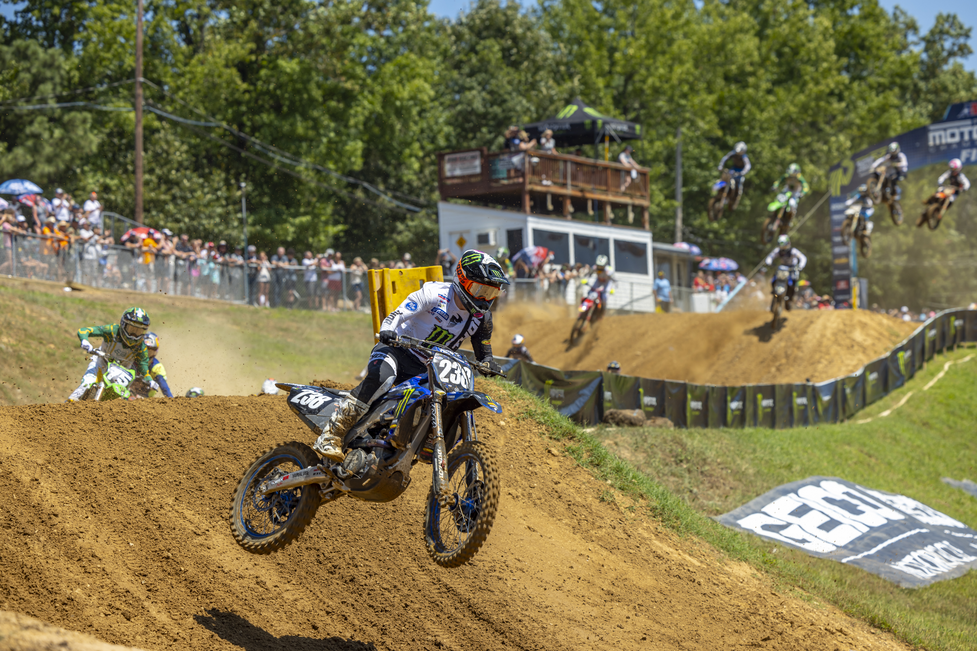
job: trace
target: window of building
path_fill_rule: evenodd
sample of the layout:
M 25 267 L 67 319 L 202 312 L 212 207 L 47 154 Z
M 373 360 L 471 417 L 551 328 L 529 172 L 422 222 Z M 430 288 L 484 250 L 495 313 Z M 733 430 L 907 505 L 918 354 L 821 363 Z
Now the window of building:
M 596 259 L 599 255 L 610 256 L 610 240 L 606 238 L 600 238 L 578 235 L 574 235 L 574 262 L 594 266 Z
M 624 273 L 631 273 L 644 275 L 648 275 L 648 253 L 647 249 L 648 245 L 645 243 L 614 239 L 614 249 L 615 253 L 614 266 L 616 271 Z
M 533 228 L 533 242 L 535 246 L 540 246 L 545 247 L 554 253 L 554 257 L 553 262 L 557 264 L 569 264 L 570 260 L 570 239 L 567 233 L 549 231 Z

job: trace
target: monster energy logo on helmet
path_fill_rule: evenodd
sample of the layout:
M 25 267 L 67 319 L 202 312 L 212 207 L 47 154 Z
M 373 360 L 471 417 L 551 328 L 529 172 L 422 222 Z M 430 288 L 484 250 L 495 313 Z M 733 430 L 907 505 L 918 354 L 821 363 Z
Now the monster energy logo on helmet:
M 478 251 L 471 251 L 463 256 L 461 263 L 463 265 L 473 264 L 477 264 L 481 262 L 483 258 L 483 253 Z

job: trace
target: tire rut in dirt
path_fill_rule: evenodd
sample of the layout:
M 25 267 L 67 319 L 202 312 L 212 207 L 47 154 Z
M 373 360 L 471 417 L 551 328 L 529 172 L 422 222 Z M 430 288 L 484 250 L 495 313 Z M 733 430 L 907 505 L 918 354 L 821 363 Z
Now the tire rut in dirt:
M 456 502 L 447 514 L 443 514 L 433 491 L 429 493 L 424 522 L 424 534 L 428 552 L 434 562 L 443 567 L 457 567 L 470 561 L 485 542 L 496 517 L 500 496 L 500 477 L 492 456 L 484 444 L 476 441 L 462 443 L 449 454 L 447 463 L 448 485 Z M 450 546 L 444 539 L 444 521 L 450 519 L 449 530 L 454 529 L 454 533 L 467 535 L 457 546 Z M 464 483 L 457 483 L 460 478 Z
M 287 473 L 318 464 L 319 459 L 312 449 L 302 443 L 290 442 L 274 447 L 253 462 L 240 481 L 235 491 L 229 515 L 232 534 L 240 546 L 251 553 L 267 554 L 280 550 L 298 538 L 313 519 L 320 504 L 319 484 L 313 484 L 271 494 L 260 498 L 254 494 L 260 485 L 272 472 Z M 271 524 L 271 531 L 258 531 L 251 527 Z M 283 471 L 280 466 L 286 464 L 294 466 Z M 272 521 L 261 523 L 260 518 Z

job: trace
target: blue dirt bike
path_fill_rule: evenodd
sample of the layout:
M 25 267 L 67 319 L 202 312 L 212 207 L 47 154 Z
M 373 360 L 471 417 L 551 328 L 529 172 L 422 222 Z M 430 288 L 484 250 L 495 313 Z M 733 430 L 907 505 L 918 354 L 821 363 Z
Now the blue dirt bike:
M 431 558 L 442 567 L 457 567 L 469 561 L 484 543 L 496 517 L 500 493 L 500 475 L 489 449 L 477 438 L 473 410 L 483 406 L 498 414 L 502 411 L 498 403 L 474 389 L 474 369 L 485 375 L 505 376 L 448 349 L 410 337 L 401 337 L 392 344 L 424 354 L 427 372 L 391 388 L 350 430 L 343 440 L 344 462 L 336 463 L 320 458 L 311 447 L 299 442 L 288 442 L 271 449 L 253 462 L 237 485 L 229 519 L 235 539 L 245 550 L 262 555 L 280 550 L 297 538 L 311 521 L 320 505 L 348 496 L 366 501 L 389 502 L 401 495 L 411 483 L 410 471 L 419 460 L 424 461 L 422 450 L 426 441 L 433 441 L 432 480 L 424 522 L 425 543 Z M 288 392 L 287 404 L 314 433 L 320 432 L 343 395 L 339 391 L 315 386 L 280 383 L 276 386 Z

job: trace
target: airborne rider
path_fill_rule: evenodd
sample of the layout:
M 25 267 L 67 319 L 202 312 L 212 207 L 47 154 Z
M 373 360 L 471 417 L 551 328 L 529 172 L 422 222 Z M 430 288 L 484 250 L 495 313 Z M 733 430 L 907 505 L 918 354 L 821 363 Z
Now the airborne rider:
M 898 185 L 899 181 L 903 180 L 906 176 L 908 172 L 908 160 L 905 153 L 901 152 L 900 146 L 898 142 L 893 142 L 888 145 L 887 152 L 885 155 L 873 162 L 871 167 L 872 171 L 873 182 L 877 184 L 880 177 L 880 167 L 886 166 L 886 177 L 889 181 L 894 192 L 894 198 L 897 202 L 901 197 L 901 189 Z
M 790 216 L 787 220 L 788 222 L 795 216 L 796 212 L 797 206 L 801 199 L 808 194 L 810 190 L 808 182 L 802 175 L 800 165 L 793 163 L 788 166 L 786 172 L 772 185 L 772 191 L 776 193 L 783 191 L 791 192 L 792 200 L 789 205 Z
M 942 187 L 948 185 L 956 187 L 956 191 L 949 199 L 951 205 L 947 207 L 947 211 L 955 200 L 958 193 L 967 191 L 970 187 L 970 183 L 966 176 L 961 172 L 962 164 L 959 158 L 955 158 L 949 161 L 949 169 L 942 174 L 938 180 L 938 186 Z
M 733 180 L 736 190 L 730 210 L 735 210 L 742 195 L 745 175 L 751 170 L 751 163 L 747 153 L 747 146 L 745 142 L 741 141 L 735 144 L 734 149 L 723 157 L 718 166 L 718 172 L 722 172 L 727 162 L 729 163 L 729 171 Z
M 397 384 L 424 373 L 426 369 L 419 355 L 407 349 L 390 345 L 402 335 L 424 340 L 455 351 L 469 336 L 476 359 L 496 370 L 500 369 L 493 359 L 491 344 L 493 303 L 510 281 L 500 264 L 488 254 L 475 250 L 466 250 L 456 266 L 454 282 L 428 282 L 411 294 L 385 318 L 378 333 L 379 343 L 373 348 L 364 380 L 341 400 L 313 446 L 318 453 L 333 461 L 343 461 L 342 438 L 375 401 Z M 421 454 L 422 460 L 431 450 L 427 443 Z

